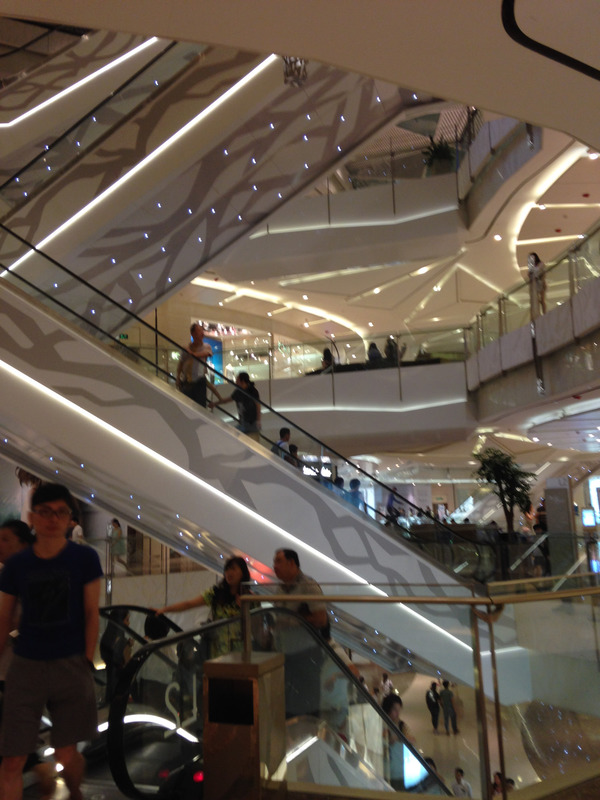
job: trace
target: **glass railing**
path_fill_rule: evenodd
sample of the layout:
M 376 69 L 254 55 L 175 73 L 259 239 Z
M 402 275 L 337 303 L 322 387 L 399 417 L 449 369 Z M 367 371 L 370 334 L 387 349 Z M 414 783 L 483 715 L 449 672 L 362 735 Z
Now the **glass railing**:
M 109 705 L 114 696 L 118 680 L 125 667 L 134 654 L 150 641 L 180 632 L 181 628 L 166 617 L 157 618 L 152 610 L 140 606 L 116 605 L 100 609 L 100 627 L 97 656 L 95 660 L 95 677 L 99 692 L 98 704 L 100 708 Z
M 0 81 L 0 89 L 4 89 L 12 83 L 38 68 L 43 61 L 58 54 L 62 50 L 77 41 L 78 37 L 85 32 L 85 29 L 77 29 L 67 26 L 44 25 L 40 22 L 36 22 L 31 28 L 36 31 L 41 31 L 29 39 L 15 46 L 3 45 L 3 51 L 0 55 L 0 62 L 2 74 Z M 18 28 L 22 27 L 18 21 L 14 21 Z M 22 40 L 23 29 L 17 39 Z M 29 23 L 23 23 L 26 28 Z
M 223 372 L 231 379 L 241 370 L 247 371 L 253 381 L 265 381 L 319 374 L 342 373 L 374 369 L 396 368 L 418 364 L 437 364 L 465 360 L 465 330 L 461 328 L 428 331 L 396 332 L 370 337 L 366 341 L 359 337 L 339 337 L 332 341 L 317 341 L 297 342 L 277 339 L 276 335 L 259 334 L 245 338 L 240 337 L 232 344 L 223 343 Z
M 448 157 L 437 157 L 431 164 L 427 164 L 427 159 L 423 152 L 428 146 L 427 139 L 423 138 L 422 147 L 412 152 L 398 154 L 363 157 L 355 161 L 346 162 L 345 169 L 348 174 L 349 186 L 353 189 L 360 189 L 373 186 L 386 185 L 402 180 L 411 179 L 421 179 L 431 176 L 454 173 L 457 168 L 457 164 L 462 157 L 462 153 L 456 153 L 456 142 L 449 143 Z
M 286 777 L 322 783 L 322 770 L 306 769 L 307 761 L 325 755 L 342 785 L 362 789 L 389 789 L 393 787 L 414 793 L 449 794 L 416 749 L 407 727 L 393 724 L 344 663 L 315 630 L 287 609 L 269 608 L 252 613 L 253 649 L 257 652 L 282 652 L 285 657 L 285 689 L 281 714 L 286 717 L 284 758 L 273 768 L 269 777 L 275 780 Z M 204 662 L 229 650 L 232 640 L 239 651 L 240 619 L 214 623 L 145 647 L 132 658 L 119 683 L 117 696 L 110 709 L 109 756 L 117 787 L 128 796 L 147 796 L 190 787 L 206 778 L 203 757 L 204 710 L 203 705 Z M 298 744 L 309 741 L 303 749 Z
M 165 84 L 179 75 L 205 49 L 204 45 L 181 43 L 170 43 L 153 59 L 106 98 L 14 175 L 0 186 L 0 196 L 8 206 L 14 209 L 27 200 L 48 181 L 67 168 L 98 142 L 156 93 L 163 90 Z
M 398 586 L 376 587 L 322 587 L 331 618 L 339 615 L 339 606 L 370 603 L 398 612 L 398 630 L 384 632 L 399 642 L 405 636 L 403 621 L 417 614 L 423 619 L 422 647 L 435 632 L 469 651 L 461 680 L 445 674 L 437 664 L 424 662 L 418 652 L 405 651 L 405 664 L 389 671 L 402 689 L 401 721 L 394 726 L 363 687 L 357 673 L 368 668 L 366 659 L 353 662 L 344 651 L 329 648 L 319 633 L 280 605 L 265 606 L 265 599 L 249 598 L 250 605 L 263 604 L 246 619 L 215 623 L 147 645 L 133 655 L 120 680 L 110 712 L 109 757 L 118 788 L 130 798 L 190 790 L 194 783 L 208 780 L 212 762 L 204 760 L 204 723 L 215 722 L 204 711 L 203 675 L 218 676 L 219 660 L 205 668 L 206 660 L 217 658 L 232 645 L 239 652 L 239 637 L 248 631 L 250 650 L 235 658 L 236 669 L 255 654 L 284 653 L 284 689 L 266 712 L 272 737 L 282 737 L 286 743 L 279 762 L 270 765 L 265 785 L 275 788 L 280 780 L 300 780 L 325 787 L 342 786 L 365 790 L 394 789 L 417 793 L 449 793 L 424 759 L 426 753 L 434 756 L 442 774 L 451 775 L 456 764 L 464 766 L 475 798 L 487 798 L 496 772 L 508 780 L 497 792 L 503 798 L 512 790 L 508 778 L 514 778 L 517 790 L 557 778 L 574 786 L 583 780 L 582 770 L 600 769 L 594 733 L 600 718 L 600 707 L 594 699 L 600 688 L 600 621 L 596 610 L 600 593 L 596 575 L 562 576 L 559 589 L 527 581 L 491 587 L 488 595 L 475 596 L 454 587 Z M 447 676 L 453 701 L 430 721 L 422 699 L 432 681 L 440 685 Z M 457 730 L 457 738 L 438 740 L 430 724 L 440 732 Z M 230 703 L 222 716 L 233 726 L 235 710 Z M 287 596 L 272 595 L 271 603 L 287 602 Z M 281 733 L 277 725 L 278 713 L 285 722 Z M 323 759 L 336 769 L 319 768 Z
M 519 286 L 507 293 L 503 300 L 504 326 L 504 332 L 507 333 L 518 329 L 529 324 L 531 320 L 530 301 L 530 288 L 528 283 Z
M 597 764 L 598 755 L 593 746 L 594 734 L 600 719 L 600 707 L 596 700 L 600 682 L 600 626 L 598 616 L 598 595 L 577 594 L 567 582 L 563 588 L 569 591 L 569 596 L 553 598 L 550 592 L 543 594 L 543 599 L 537 602 L 505 603 L 502 618 L 514 619 L 513 637 L 503 640 L 503 649 L 515 652 L 521 649 L 530 668 L 531 695 L 510 709 L 502 709 L 498 726 L 502 732 L 502 759 L 497 768 L 506 776 L 520 777 L 520 786 L 532 785 L 539 781 L 568 780 L 577 783 L 582 770 Z M 500 655 L 496 660 L 497 681 L 500 685 L 516 678 L 513 663 Z M 524 770 L 512 745 L 508 728 L 516 726 L 527 760 Z M 498 643 L 492 640 L 492 648 L 498 648 Z M 502 621 L 493 627 L 494 633 Z
M 257 413 L 256 401 L 232 382 L 208 361 L 207 400 L 230 399 L 236 390 L 239 406 L 238 413 L 230 413 L 229 408 L 236 409 L 237 402 L 219 408 L 225 423 L 249 435 L 282 460 L 306 480 L 314 480 L 320 484 L 322 491 L 331 491 L 343 502 L 350 513 L 365 513 L 376 523 L 394 522 L 385 529 L 388 534 L 417 547 L 417 536 L 404 537 L 418 523 L 427 522 L 440 533 L 437 540 L 459 542 L 472 552 L 468 562 L 473 564 L 479 560 L 480 545 L 467 540 L 460 531 L 448 533 L 448 528 L 409 498 L 405 498 L 378 479 L 260 400 L 261 427 L 241 418 L 240 414 Z M 106 344 L 116 354 L 175 387 L 184 348 L 144 322 L 127 310 L 128 298 L 122 306 L 11 232 L 5 226 L 0 226 L 0 263 L 5 268 L 1 277 L 76 326 L 86 334 Z M 394 495 L 397 508 L 405 508 L 410 524 L 406 526 L 394 515 L 388 515 L 390 494 Z M 277 446 L 280 428 L 290 428 L 291 442 L 298 449 L 295 455 L 286 442 L 282 448 Z M 120 332 L 133 327 L 139 332 L 134 341 L 121 337 Z M 172 359 L 166 370 L 159 354 L 172 353 Z M 421 550 L 433 556 L 437 549 L 423 541 Z M 182 383 L 182 391 L 189 394 L 188 384 Z
M 582 237 L 583 241 L 555 264 L 546 268 L 544 275 L 546 286 L 544 293 L 545 311 L 537 308 L 537 301 L 532 303 L 532 288 L 529 280 L 520 283 L 498 298 L 497 301 L 482 308 L 478 314 L 473 328 L 466 334 L 467 352 L 472 355 L 485 346 L 499 339 L 502 335 L 528 325 L 541 313 L 547 313 L 567 303 L 574 295 L 583 290 L 586 283 L 600 277 L 600 228 L 586 237 Z
M 600 233 L 598 229 L 576 248 L 572 254 L 572 258 L 575 270 L 576 291 L 580 291 L 586 282 L 600 277 L 600 259 L 599 255 Z
M 325 340 L 303 342 L 278 339 L 277 334 L 260 333 L 246 337 L 239 336 L 232 342 L 222 339 L 222 373 L 232 381 L 239 371 L 247 371 L 253 381 L 266 381 L 320 374 L 334 374 L 375 369 L 387 369 L 417 365 L 446 363 L 465 360 L 466 354 L 465 338 L 467 331 L 462 328 L 432 331 L 394 332 L 386 335 L 369 337 L 366 342 L 361 337 L 340 337 L 333 342 Z M 160 365 L 168 371 L 176 371 L 179 353 L 171 348 L 159 352 Z M 140 331 L 135 327 L 124 332 L 132 342 L 140 341 Z M 138 347 L 140 353 L 151 359 L 156 358 L 155 347 Z M 328 369 L 324 357 L 324 350 L 331 352 L 332 368 Z M 215 376 L 215 383 L 223 382 L 221 378 Z

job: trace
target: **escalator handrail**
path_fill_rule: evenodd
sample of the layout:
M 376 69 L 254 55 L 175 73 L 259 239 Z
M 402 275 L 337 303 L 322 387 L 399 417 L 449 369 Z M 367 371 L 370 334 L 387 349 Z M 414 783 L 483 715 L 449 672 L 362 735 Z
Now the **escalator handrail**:
M 129 797 L 144 798 L 148 796 L 136 788 L 129 775 L 124 756 L 124 717 L 134 681 L 138 673 L 145 663 L 156 651 L 167 645 L 171 647 L 196 636 L 201 636 L 230 624 L 241 624 L 241 618 L 230 618 L 207 623 L 199 627 L 168 637 L 150 642 L 133 655 L 119 678 L 114 699 L 110 706 L 107 747 L 110 768 L 118 788 Z M 287 607 L 267 607 L 250 610 L 251 616 L 258 616 L 266 613 L 289 616 L 311 636 L 316 644 L 323 648 L 334 661 L 339 670 L 355 689 L 366 704 L 370 704 L 382 721 L 403 744 L 408 747 L 438 785 L 450 793 L 438 777 L 424 761 L 423 757 L 394 724 L 333 649 L 322 637 L 318 631 L 303 618 Z
M 33 165 L 41 159 L 46 157 L 77 128 L 111 102 L 133 82 L 147 70 L 151 68 L 172 49 L 179 43 L 170 41 L 162 50 L 111 92 L 109 96 L 103 99 L 81 117 L 59 136 L 41 152 L 36 155 L 9 178 L 0 184 L 0 193 L 24 174 Z M 78 158 L 90 148 L 85 148 L 77 153 Z M 30 200 L 31 194 L 25 199 Z
M 457 535 L 445 523 L 431 515 L 374 476 L 366 472 L 361 466 L 356 464 L 303 428 L 262 400 L 259 400 L 261 407 L 267 410 L 325 450 L 348 465 L 366 479 L 376 484 L 386 492 L 391 493 L 404 504 L 420 511 L 438 528 L 442 529 L 451 535 Z M 140 325 L 155 335 L 160 335 L 161 338 L 175 349 L 182 351 L 187 349 L 151 326 L 128 309 L 120 305 L 109 296 L 54 259 L 0 222 L 0 228 L 39 255 L 67 274 L 76 281 L 87 288 L 130 318 L 132 324 Z M 73 315 L 111 339 L 125 349 L 131 348 L 92 322 L 36 287 L 33 287 L 53 302 L 66 309 Z M 232 387 L 250 397 L 254 398 L 223 374 L 213 367 L 209 367 L 210 371 Z M 136 357 L 146 362 L 169 379 L 174 379 L 173 374 L 136 352 Z M 23 277 L 5 267 L 13 275 L 28 283 Z M 464 540 L 465 544 L 469 542 L 468 538 Z
M 109 624 L 122 631 L 126 636 L 142 646 L 147 645 L 147 639 L 130 626 L 123 621 L 113 618 L 114 612 L 125 611 L 129 613 L 137 613 L 148 616 L 155 613 L 154 611 L 145 607 L 126 604 L 120 604 L 116 605 L 104 606 L 99 609 L 99 616 L 107 622 L 106 630 Z M 178 633 L 182 631 L 181 627 L 165 616 L 165 621 L 173 633 Z M 98 643 L 101 649 L 102 643 L 102 638 L 101 636 Z M 94 672 L 94 677 L 97 683 L 97 672 Z M 102 658 L 102 652 L 100 649 L 100 654 Z
M 56 25 L 46 25 L 28 19 L 27 24 L 37 27 L 42 27 L 42 32 L 26 42 L 20 45 L 11 48 L 0 55 L 0 60 L 7 58 L 27 49 L 43 39 L 50 36 L 55 33 L 65 32 L 75 36 L 82 36 L 88 29 L 75 29 L 68 26 Z M 73 34 L 74 29 L 78 32 Z
M 108 606 L 104 606 L 100 608 L 100 616 L 116 624 L 120 624 L 123 628 L 128 628 L 128 626 L 124 626 L 110 617 L 110 614 L 115 611 L 127 610 L 128 611 L 143 614 L 149 616 L 155 613 L 154 610 L 147 607 L 128 604 L 115 604 Z M 169 618 L 165 616 L 165 619 L 171 629 L 175 633 L 179 633 L 184 630 L 176 623 Z

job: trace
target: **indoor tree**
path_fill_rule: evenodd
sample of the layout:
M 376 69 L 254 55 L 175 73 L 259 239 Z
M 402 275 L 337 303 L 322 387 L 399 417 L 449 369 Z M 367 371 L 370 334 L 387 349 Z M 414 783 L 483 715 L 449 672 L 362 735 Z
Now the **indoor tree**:
M 501 503 L 505 516 L 507 532 L 511 535 L 514 531 L 514 510 L 515 506 L 524 512 L 528 511 L 531 505 L 530 494 L 531 482 L 535 474 L 521 469 L 511 455 L 495 448 L 487 448 L 482 451 L 472 455 L 480 462 L 480 466 L 475 473 L 480 482 L 489 484 Z

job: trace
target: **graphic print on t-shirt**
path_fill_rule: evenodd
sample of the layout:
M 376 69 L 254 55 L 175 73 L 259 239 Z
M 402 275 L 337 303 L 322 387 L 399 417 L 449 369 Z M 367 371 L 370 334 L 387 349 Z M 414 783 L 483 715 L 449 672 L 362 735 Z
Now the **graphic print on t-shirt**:
M 28 576 L 26 595 L 26 601 L 29 612 L 29 618 L 30 624 L 45 627 L 62 624 L 68 622 L 69 612 L 69 594 L 70 584 L 68 571 L 64 569 L 55 569 L 49 572 L 33 573 Z

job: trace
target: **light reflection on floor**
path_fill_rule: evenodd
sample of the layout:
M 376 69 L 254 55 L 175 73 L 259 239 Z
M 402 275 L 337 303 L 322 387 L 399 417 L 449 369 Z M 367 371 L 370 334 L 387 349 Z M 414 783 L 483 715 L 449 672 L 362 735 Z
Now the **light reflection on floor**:
M 438 735 L 434 734 L 429 713 L 425 703 L 425 695 L 433 679 L 429 676 L 415 674 L 392 675 L 393 683 L 404 701 L 403 718 L 415 736 L 417 749 L 424 755 L 434 759 L 439 773 L 449 787 L 453 782 L 455 768 L 459 766 L 465 771 L 465 778 L 471 784 L 474 797 L 481 797 L 480 765 L 474 691 L 466 686 L 452 687 L 457 703 L 459 733 L 455 736 L 445 734 L 442 714 L 439 722 Z M 514 779 L 517 788 L 531 785 L 539 780 L 529 761 L 522 743 L 519 722 L 519 715 L 517 709 L 504 709 L 502 724 L 505 753 L 506 775 Z M 488 702 L 487 707 L 490 758 L 493 771 L 500 770 L 493 704 Z M 372 667 L 368 672 L 368 683 L 371 687 L 378 682 L 381 672 Z

